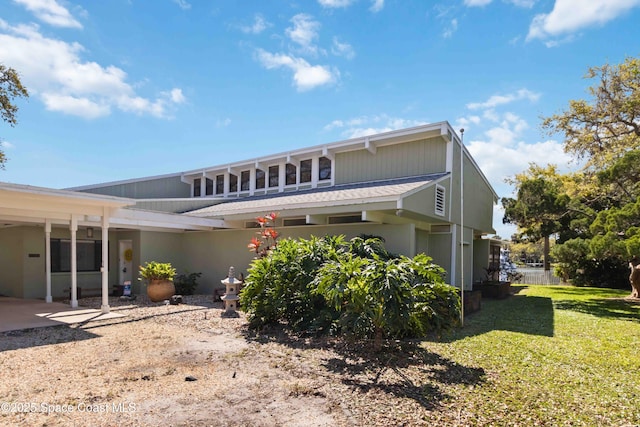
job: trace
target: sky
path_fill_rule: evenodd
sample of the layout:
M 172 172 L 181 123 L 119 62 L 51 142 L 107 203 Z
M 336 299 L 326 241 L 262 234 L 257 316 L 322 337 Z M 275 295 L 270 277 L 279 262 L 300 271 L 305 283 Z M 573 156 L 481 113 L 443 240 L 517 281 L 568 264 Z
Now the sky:
M 589 99 L 587 88 L 597 82 L 583 78 L 589 67 L 621 63 L 627 57 L 640 55 L 640 0 L 235 0 L 120 0 L 98 1 L 45 0 L 3 0 L 0 4 L 0 63 L 17 70 L 31 97 L 15 100 L 19 110 L 15 128 L 0 121 L 0 137 L 8 162 L 0 174 L 0 181 L 59 188 L 165 174 L 249 159 L 279 152 L 434 122 L 449 121 L 456 130 L 464 128 L 465 145 L 500 197 L 512 197 L 513 189 L 504 180 L 527 169 L 530 163 L 557 165 L 562 173 L 579 167 L 562 149 L 562 136 L 542 133 L 540 119 L 566 109 L 571 99 Z M 516 228 L 503 225 L 499 203 L 494 212 L 494 228 L 501 237 L 510 237 Z

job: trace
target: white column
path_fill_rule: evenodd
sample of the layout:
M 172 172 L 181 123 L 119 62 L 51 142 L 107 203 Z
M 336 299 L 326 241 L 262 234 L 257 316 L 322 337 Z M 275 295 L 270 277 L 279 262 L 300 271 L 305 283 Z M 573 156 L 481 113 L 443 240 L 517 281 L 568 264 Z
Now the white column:
M 102 219 L 102 262 L 101 266 L 102 288 L 102 302 L 101 309 L 102 313 L 107 313 L 110 311 L 108 295 L 109 297 L 109 288 L 108 284 L 109 280 L 108 269 L 108 238 L 109 216 L 108 217 L 109 209 L 105 207 Z
M 51 276 L 51 222 L 48 218 L 45 222 L 45 264 L 46 286 L 46 296 L 45 300 L 48 304 L 52 302 Z
M 205 197 L 206 195 L 206 174 L 203 172 L 200 183 L 200 193 L 201 197 Z
M 70 303 L 71 307 L 75 308 L 78 307 L 77 294 L 77 245 L 76 236 L 78 227 L 77 222 L 77 218 L 73 215 L 70 223 L 71 241 L 71 299 Z

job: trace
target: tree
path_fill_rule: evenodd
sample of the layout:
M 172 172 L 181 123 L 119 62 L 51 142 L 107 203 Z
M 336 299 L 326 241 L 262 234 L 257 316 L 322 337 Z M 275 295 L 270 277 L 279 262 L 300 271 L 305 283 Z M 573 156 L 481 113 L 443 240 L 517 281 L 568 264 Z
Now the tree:
M 520 231 L 520 238 L 529 241 L 534 242 L 544 239 L 544 270 L 550 270 L 549 258 L 550 250 L 549 238 L 552 234 L 560 232 L 562 228 L 561 219 L 566 215 L 569 198 L 566 194 L 561 177 L 557 174 L 556 167 L 551 165 L 543 168 L 532 163 L 528 170 L 523 173 L 516 175 L 515 179 L 509 182 L 516 186 L 517 198 L 502 198 L 502 204 L 505 211 L 503 223 L 517 224 Z
M 612 66 L 608 64 L 590 68 L 585 77 L 599 80 L 598 84 L 587 89 L 594 99 L 590 102 L 585 100 L 570 100 L 569 109 L 562 112 L 543 119 L 542 126 L 549 134 L 560 133 L 565 137 L 564 147 L 566 152 L 587 160 L 587 168 L 598 169 L 608 166 L 627 152 L 638 148 L 640 139 L 640 58 L 628 58 L 621 64 Z
M 16 116 L 18 108 L 14 103 L 16 98 L 22 97 L 27 98 L 29 95 L 27 90 L 22 84 L 19 78 L 17 71 L 12 68 L 8 68 L 0 63 L 0 116 L 4 122 L 8 123 L 12 128 L 17 122 Z M 0 168 L 4 168 L 6 161 L 6 157 L 1 149 L 0 151 Z
M 505 210 L 505 221 L 517 224 L 522 234 L 535 236 L 551 232 L 558 233 L 558 242 L 553 251 L 557 272 L 566 279 L 571 279 L 576 284 L 602 286 L 628 286 L 628 260 L 640 253 L 640 127 L 640 59 L 628 58 L 621 64 L 589 68 L 586 78 L 595 79 L 596 83 L 588 89 L 591 100 L 570 100 L 568 109 L 543 119 L 542 128 L 551 135 L 557 133 L 563 134 L 565 151 L 586 162 L 579 172 L 555 176 L 541 168 L 537 170 L 533 168 L 512 180 L 518 190 L 517 199 L 502 199 Z

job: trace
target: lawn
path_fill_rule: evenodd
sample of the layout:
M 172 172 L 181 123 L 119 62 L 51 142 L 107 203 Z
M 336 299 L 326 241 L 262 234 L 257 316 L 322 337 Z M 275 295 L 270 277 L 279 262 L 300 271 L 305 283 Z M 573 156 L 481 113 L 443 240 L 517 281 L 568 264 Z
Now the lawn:
M 442 404 L 458 408 L 458 422 L 464 425 L 640 425 L 640 301 L 623 299 L 630 292 L 606 289 L 551 286 L 521 286 L 515 288 L 517 294 L 506 300 L 483 300 L 482 310 L 467 317 L 463 328 L 437 341 L 423 343 L 425 349 L 462 366 L 480 368 L 485 372 L 480 380 L 471 382 L 459 381 L 454 384 L 441 386 L 449 397 Z

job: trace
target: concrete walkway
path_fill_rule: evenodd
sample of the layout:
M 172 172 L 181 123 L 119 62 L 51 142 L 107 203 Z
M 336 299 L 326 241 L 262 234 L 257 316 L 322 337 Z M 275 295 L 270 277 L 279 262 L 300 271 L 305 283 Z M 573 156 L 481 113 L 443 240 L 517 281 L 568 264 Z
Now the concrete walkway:
M 42 300 L 22 299 L 7 297 L 0 297 L 0 332 L 32 328 L 52 326 L 80 323 L 124 317 L 123 314 L 111 312 L 104 314 L 99 310 L 80 307 L 73 309 L 69 305 L 55 302 L 51 303 L 46 303 Z

